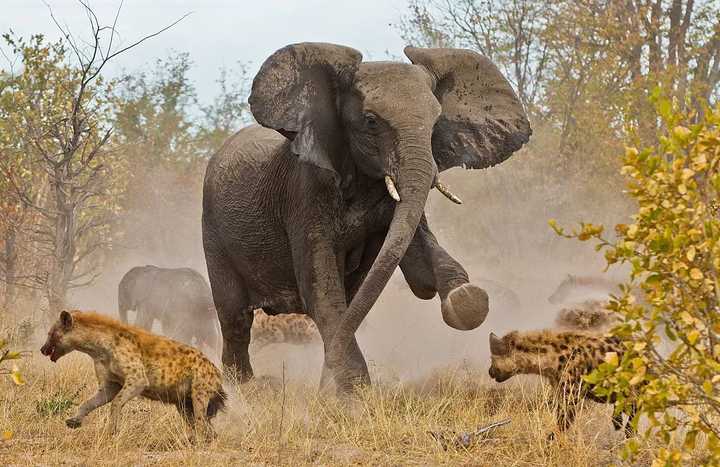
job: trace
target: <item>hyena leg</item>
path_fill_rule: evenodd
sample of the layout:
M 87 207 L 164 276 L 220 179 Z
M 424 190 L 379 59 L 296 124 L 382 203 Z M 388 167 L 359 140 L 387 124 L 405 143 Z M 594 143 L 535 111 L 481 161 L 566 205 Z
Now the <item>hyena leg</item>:
M 556 390 L 555 397 L 555 411 L 558 431 L 561 432 L 567 431 L 571 426 L 575 419 L 579 400 L 578 386 L 570 382 L 561 382 Z M 551 439 L 555 438 L 552 432 L 549 437 Z
M 624 433 L 626 438 L 630 438 L 635 435 L 635 431 L 632 425 L 632 421 L 636 415 L 637 409 L 636 405 L 634 403 L 628 413 L 627 412 L 628 417 L 627 424 L 626 422 Z
M 188 438 L 193 440 L 195 436 L 195 422 L 193 410 L 193 405 L 192 400 L 189 398 L 177 402 L 175 405 L 181 417 L 185 423 L 187 428 Z
M 624 432 L 625 438 L 630 438 L 634 436 L 634 430 L 631 422 L 634 417 L 635 411 L 633 407 L 628 414 L 627 412 L 628 418 L 627 423 L 623 423 L 623 416 L 624 412 L 617 414 L 613 414 L 612 420 L 613 426 L 615 430 L 619 430 L 624 427 Z
M 207 417 L 207 412 L 211 394 L 211 390 L 203 383 L 193 383 L 191 390 L 193 421 L 191 424 L 195 430 L 195 439 L 202 439 L 209 440 L 215 437 L 214 431 Z
M 119 392 L 122 387 L 116 383 L 105 383 L 105 385 L 100 387 L 95 395 L 80 406 L 74 417 L 70 418 L 65 421 L 66 425 L 71 428 L 77 428 L 81 426 L 83 420 L 89 413 L 113 400 Z
M 193 410 L 192 401 L 188 399 L 177 402 L 175 405 L 178 412 L 186 423 L 191 426 L 195 425 L 194 424 Z
M 620 414 L 613 414 L 612 419 L 613 426 L 615 430 L 619 430 L 624 427 L 623 426 L 623 413 L 618 413 Z
M 128 378 L 123 386 L 112 401 L 110 413 L 110 417 L 108 427 L 108 431 L 112 434 L 116 434 L 120 413 L 124 405 L 130 400 L 140 395 L 144 391 L 147 386 L 147 381 L 143 378 L 132 379 Z
M 563 403 L 558 403 L 556 407 L 556 415 L 558 427 L 559 431 L 563 432 L 568 430 L 571 426 L 575 419 L 577 411 L 577 402 L 572 400 L 568 400 Z

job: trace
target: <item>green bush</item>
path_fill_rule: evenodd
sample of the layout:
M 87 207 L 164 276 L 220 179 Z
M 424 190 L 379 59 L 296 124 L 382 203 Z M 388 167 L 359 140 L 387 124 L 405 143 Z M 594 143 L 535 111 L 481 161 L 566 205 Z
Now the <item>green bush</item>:
M 611 299 L 609 307 L 622 321 L 611 332 L 625 341 L 627 350 L 621 359 L 609 354 L 604 364 L 587 378 L 599 395 L 617 397 L 619 411 L 631 398 L 639 404 L 639 413 L 632 422 L 637 427 L 641 415 L 650 421 L 640 434 L 657 446 L 654 465 L 720 464 L 720 279 L 720 222 L 717 199 L 720 188 L 720 109 L 707 111 L 699 123 L 692 123 L 693 117 L 676 113 L 669 101 L 658 99 L 657 108 L 667 130 L 656 147 L 642 149 L 626 148 L 622 173 L 627 179 L 627 192 L 637 204 L 631 223 L 615 225 L 615 235 L 608 235 L 601 225 L 581 224 L 580 229 L 568 234 L 551 220 L 551 225 L 560 235 L 585 241 L 592 239 L 598 242 L 596 250 L 603 250 L 608 265 L 625 264 L 631 267 L 629 279 L 621 286 L 622 293 Z M 638 440 L 630 440 L 624 454 L 631 459 L 639 450 Z
M 40 415 L 47 417 L 64 414 L 69 409 L 76 404 L 76 400 L 80 392 L 79 390 L 72 394 L 65 391 L 59 391 L 46 398 L 36 401 L 36 412 Z

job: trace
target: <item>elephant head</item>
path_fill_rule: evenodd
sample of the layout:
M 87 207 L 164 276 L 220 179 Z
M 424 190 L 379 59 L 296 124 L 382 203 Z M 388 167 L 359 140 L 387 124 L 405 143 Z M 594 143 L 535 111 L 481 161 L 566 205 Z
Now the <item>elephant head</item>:
M 487 168 L 503 161 L 528 141 L 531 131 L 521 104 L 508 83 L 498 70 L 486 57 L 468 50 L 406 48 L 405 53 L 412 63 L 362 62 L 362 54 L 351 48 L 325 43 L 303 43 L 283 47 L 266 60 L 254 80 L 249 101 L 253 115 L 261 125 L 275 129 L 292 141 L 291 149 L 301 160 L 329 171 L 341 185 L 346 185 L 359 173 L 387 184 L 387 192 L 397 203 L 385 241 L 372 267 L 349 307 L 335 335 L 335 345 L 341 345 L 354 333 L 381 292 L 406 251 L 423 213 L 429 190 L 434 186 L 441 188 L 437 172 L 456 166 Z
M 137 311 L 137 306 L 145 300 L 149 296 L 152 289 L 153 276 L 157 274 L 158 268 L 152 265 L 148 265 L 131 268 L 122 278 L 118 287 L 118 309 L 120 320 L 126 323 L 128 322 L 128 311 L 133 310 Z

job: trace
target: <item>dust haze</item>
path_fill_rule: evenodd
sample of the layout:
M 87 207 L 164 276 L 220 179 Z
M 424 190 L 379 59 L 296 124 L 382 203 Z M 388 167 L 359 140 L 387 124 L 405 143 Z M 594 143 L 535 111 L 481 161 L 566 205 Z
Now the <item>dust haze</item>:
M 548 304 L 547 298 L 567 274 L 598 275 L 603 273 L 604 261 L 591 245 L 558 237 L 547 224 L 549 219 L 556 218 L 560 224 L 570 227 L 581 220 L 613 224 L 623 220 L 627 211 L 626 201 L 617 194 L 603 193 L 601 187 L 593 187 L 581 160 L 572 167 L 557 167 L 560 156 L 547 152 L 541 135 L 533 137 L 529 146 L 501 165 L 483 171 L 455 168 L 443 174 L 444 181 L 465 201 L 463 205 L 454 205 L 433 190 L 425 207 L 430 225 L 442 246 L 466 268 L 472 280 L 483 287 L 486 280 L 515 292 L 520 301 L 519 307 L 489 290 L 490 312 L 486 321 L 476 330 L 458 331 L 446 326 L 441 317 L 439 297 L 424 302 L 413 295 L 398 269 L 358 332 L 358 338 L 374 379 L 389 381 L 405 381 L 420 378 L 442 367 L 485 369 L 488 365 L 488 333 L 502 334 L 515 329 L 535 329 L 551 326 L 559 306 Z M 166 169 L 154 168 L 145 173 L 128 203 L 129 207 L 120 222 L 125 237 L 114 248 L 102 277 L 91 287 L 77 290 L 69 299 L 73 306 L 101 311 L 117 317 L 117 285 L 124 273 L 134 266 L 150 264 L 166 268 L 191 267 L 207 277 L 201 234 L 203 164 L 191 175 L 192 183 Z M 320 345 L 305 347 L 281 344 L 264 348 L 251 355 L 256 376 L 266 375 L 318 381 L 322 365 L 322 349 Z M 621 279 L 619 271 L 611 271 L 610 277 Z M 154 330 L 162 333 L 156 322 Z

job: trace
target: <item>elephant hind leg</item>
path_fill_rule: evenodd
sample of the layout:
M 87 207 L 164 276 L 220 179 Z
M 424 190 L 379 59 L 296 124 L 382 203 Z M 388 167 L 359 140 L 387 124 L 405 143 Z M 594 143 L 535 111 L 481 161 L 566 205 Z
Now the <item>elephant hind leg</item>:
M 253 311 L 249 309 L 246 287 L 242 278 L 237 273 L 222 250 L 218 251 L 213 243 L 205 239 L 205 252 L 208 271 L 213 297 L 222 333 L 223 342 L 222 355 L 222 362 L 226 372 L 239 382 L 246 382 L 254 376 L 250 361 L 248 348 L 250 341 L 253 318 Z

